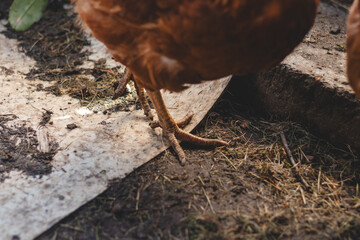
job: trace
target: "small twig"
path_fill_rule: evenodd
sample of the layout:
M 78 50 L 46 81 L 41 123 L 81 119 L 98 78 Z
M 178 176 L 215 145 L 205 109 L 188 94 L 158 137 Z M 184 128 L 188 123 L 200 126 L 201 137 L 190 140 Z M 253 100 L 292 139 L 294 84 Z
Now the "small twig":
M 198 176 L 198 178 L 200 181 L 203 187 L 204 185 L 205 187 L 205 184 L 200 176 Z
M 303 202 L 306 206 L 307 203 L 305 195 L 303 190 L 301 186 L 300 185 L 300 190 L 303 201 Z
M 81 228 L 76 226 L 72 226 L 67 224 L 62 224 L 59 226 L 65 228 L 80 232 L 86 232 Z
M 318 193 L 320 193 L 320 189 L 321 179 L 321 170 L 322 170 L 320 166 L 319 174 L 318 174 L 317 189 Z
M 209 197 L 207 193 L 203 187 L 202 188 L 202 189 L 207 200 L 209 204 L 211 210 L 213 214 L 217 214 L 216 213 L 213 207 Z
M 309 185 L 302 176 L 299 171 L 298 164 L 296 163 L 294 158 L 289 147 L 285 136 L 283 131 L 280 132 L 281 139 L 285 148 L 287 154 L 291 162 L 291 163 L 295 169 L 296 172 L 300 178 L 302 183 L 308 188 L 310 187 Z
M 220 152 L 224 157 L 227 162 L 236 170 L 237 170 L 237 168 L 226 155 L 222 152 Z
M 136 199 L 136 207 L 135 208 L 137 212 L 139 208 L 140 193 L 141 189 L 141 188 L 142 187 L 140 187 L 137 192 Z

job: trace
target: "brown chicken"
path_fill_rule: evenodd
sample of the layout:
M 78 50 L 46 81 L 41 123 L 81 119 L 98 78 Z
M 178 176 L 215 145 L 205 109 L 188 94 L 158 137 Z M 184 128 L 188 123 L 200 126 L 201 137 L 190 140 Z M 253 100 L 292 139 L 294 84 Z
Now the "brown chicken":
M 313 24 L 319 0 L 137 0 L 77 0 L 77 10 L 81 18 L 91 30 L 95 37 L 104 43 L 116 60 L 122 63 L 129 68 L 139 88 L 145 88 L 156 110 L 163 133 L 170 141 L 181 162 L 185 163 L 185 155 L 177 140 L 187 141 L 195 144 L 216 146 L 228 144 L 219 140 L 200 138 L 181 130 L 171 117 L 164 103 L 159 89 L 166 89 L 177 92 L 186 88 L 186 84 L 193 84 L 234 74 L 245 74 L 269 68 L 277 64 L 285 58 L 301 41 Z
M 350 10 L 347 26 L 347 70 L 348 78 L 350 85 L 354 90 L 358 98 L 360 98 L 360 0 L 355 0 Z

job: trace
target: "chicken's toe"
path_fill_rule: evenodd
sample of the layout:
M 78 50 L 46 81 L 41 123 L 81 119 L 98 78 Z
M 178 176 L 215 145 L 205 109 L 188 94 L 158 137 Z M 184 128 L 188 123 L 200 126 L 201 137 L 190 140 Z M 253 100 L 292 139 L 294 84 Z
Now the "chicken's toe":
M 181 164 L 184 164 L 186 160 L 185 154 L 178 141 L 185 141 L 196 145 L 205 146 L 214 146 L 212 147 L 228 145 L 229 144 L 221 140 L 211 139 L 207 139 L 196 136 L 190 133 L 188 133 L 181 129 L 179 127 L 174 121 L 170 115 L 165 105 L 159 90 L 147 90 L 149 95 L 158 115 L 159 121 L 158 125 L 162 126 L 163 134 L 166 138 L 167 137 L 171 145 L 175 151 L 179 158 Z M 180 124 L 186 124 L 191 120 L 192 115 L 188 115 Z
M 192 120 L 193 114 L 194 113 L 188 113 L 184 118 L 177 122 L 176 123 L 176 124 L 179 128 L 183 128 L 188 125 L 191 120 Z M 152 121 L 149 125 L 152 129 L 154 129 L 160 127 L 161 127 L 160 122 L 157 120 Z
M 214 139 L 210 139 L 202 138 L 187 132 L 179 128 L 175 125 L 174 127 L 170 127 L 166 126 L 163 129 L 163 133 L 168 139 L 175 152 L 178 156 L 180 162 L 183 166 L 185 164 L 186 160 L 185 154 L 182 148 L 179 143 L 179 141 L 184 141 L 195 145 L 206 146 L 216 147 L 221 146 L 227 146 L 228 144 L 227 142 L 220 140 Z

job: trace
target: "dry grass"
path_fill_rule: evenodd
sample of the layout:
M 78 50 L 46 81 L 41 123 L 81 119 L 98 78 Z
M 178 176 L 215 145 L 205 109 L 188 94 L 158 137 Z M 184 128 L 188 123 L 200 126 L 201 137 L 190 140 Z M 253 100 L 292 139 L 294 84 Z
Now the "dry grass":
M 356 239 L 360 235 L 359 158 L 349 149 L 340 149 L 319 138 L 313 136 L 300 125 L 293 122 L 271 120 L 250 116 L 233 108 L 234 101 L 226 94 L 195 133 L 204 137 L 230 139 L 230 146 L 214 149 L 198 149 L 185 145 L 188 162 L 185 167 L 181 167 L 172 151 L 167 151 L 123 180 L 115 181 L 110 187 L 108 191 L 63 221 L 39 239 L 103 239 Z M 291 163 L 280 136 L 283 131 L 299 171 Z M 305 187 L 299 175 L 305 179 L 309 186 Z

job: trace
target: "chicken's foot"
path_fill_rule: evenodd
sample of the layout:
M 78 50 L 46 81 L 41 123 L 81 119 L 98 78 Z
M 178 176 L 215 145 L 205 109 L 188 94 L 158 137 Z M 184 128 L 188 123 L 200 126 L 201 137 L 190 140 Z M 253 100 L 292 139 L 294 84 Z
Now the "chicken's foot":
M 159 124 L 163 130 L 163 135 L 169 139 L 171 145 L 175 151 L 179 158 L 181 164 L 184 164 L 186 160 L 185 154 L 183 150 L 180 145 L 178 140 L 183 141 L 189 142 L 196 145 L 205 146 L 214 146 L 214 147 L 218 146 L 229 145 L 225 142 L 220 140 L 212 139 L 207 139 L 195 136 L 195 135 L 188 133 L 181 129 L 179 127 L 171 117 L 169 112 L 164 103 L 163 99 L 159 90 L 146 90 L 153 104 L 158 115 L 159 120 Z

